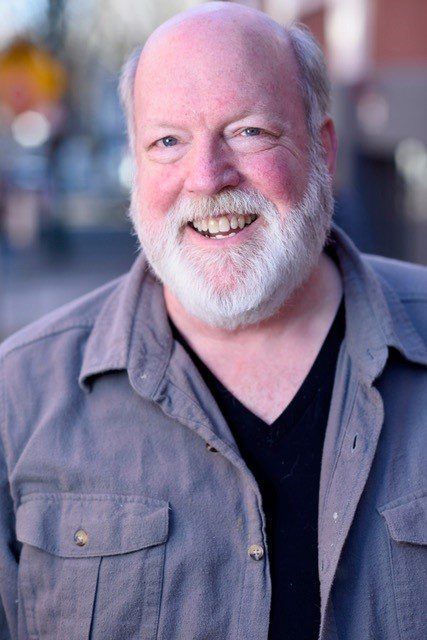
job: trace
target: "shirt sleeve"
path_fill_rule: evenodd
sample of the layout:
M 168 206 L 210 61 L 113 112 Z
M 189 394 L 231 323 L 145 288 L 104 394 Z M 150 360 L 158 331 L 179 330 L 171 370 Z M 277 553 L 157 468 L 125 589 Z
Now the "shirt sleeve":
M 10 494 L 5 452 L 1 434 L 4 424 L 0 428 L 0 640 L 10 640 L 17 637 L 17 612 L 18 592 L 17 585 L 19 549 L 20 545 L 15 536 L 15 519 L 12 498 Z M 5 407 L 0 407 L 0 416 L 2 416 Z

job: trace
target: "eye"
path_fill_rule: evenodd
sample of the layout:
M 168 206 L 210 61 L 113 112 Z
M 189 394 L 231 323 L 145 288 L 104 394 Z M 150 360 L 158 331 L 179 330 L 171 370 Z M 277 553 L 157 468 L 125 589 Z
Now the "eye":
M 262 131 L 262 129 L 257 127 L 247 127 L 242 131 L 242 135 L 243 133 L 245 137 L 253 137 L 259 135 Z
M 163 147 L 171 147 L 176 145 L 178 141 L 175 137 L 171 136 L 166 136 L 162 138 L 155 144 L 157 144 L 161 143 Z

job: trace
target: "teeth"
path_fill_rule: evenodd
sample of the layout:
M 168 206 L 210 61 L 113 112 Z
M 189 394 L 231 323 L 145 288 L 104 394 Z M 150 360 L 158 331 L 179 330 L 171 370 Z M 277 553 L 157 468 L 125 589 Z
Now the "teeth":
M 239 215 L 237 216 L 233 214 L 230 218 L 224 215 L 216 218 L 202 219 L 194 220 L 192 223 L 195 229 L 202 233 L 206 234 L 206 232 L 210 232 L 212 238 L 213 237 L 219 238 L 230 237 L 237 234 L 228 232 L 235 229 L 240 230 L 251 223 L 258 217 L 254 214 Z M 223 233 L 228 233 L 225 237 Z
M 219 219 L 218 224 L 220 233 L 221 232 L 228 232 L 230 229 L 230 224 L 228 218 L 225 216 L 221 216 Z
M 217 219 L 210 218 L 208 222 L 208 229 L 211 234 L 215 234 L 219 232 L 219 224 Z

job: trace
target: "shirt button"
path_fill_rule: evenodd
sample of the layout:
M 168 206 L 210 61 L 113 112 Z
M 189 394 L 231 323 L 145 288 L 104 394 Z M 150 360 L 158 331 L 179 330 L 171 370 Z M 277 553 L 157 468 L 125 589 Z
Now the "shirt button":
M 87 532 L 82 529 L 80 529 L 75 532 L 74 536 L 74 540 L 77 546 L 84 546 L 87 544 L 88 540 L 88 536 Z
M 252 544 L 248 549 L 248 553 L 250 557 L 254 560 L 258 560 L 257 561 L 262 559 L 264 555 L 264 550 L 262 546 L 258 544 Z
M 206 449 L 211 452 L 218 452 L 218 451 L 215 447 L 210 444 L 211 443 L 206 442 Z

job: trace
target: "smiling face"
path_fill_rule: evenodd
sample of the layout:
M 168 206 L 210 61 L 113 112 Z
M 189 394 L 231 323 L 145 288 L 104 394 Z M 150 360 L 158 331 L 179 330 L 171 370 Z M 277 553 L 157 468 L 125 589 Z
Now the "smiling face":
M 275 311 L 308 276 L 319 257 L 330 221 L 331 206 L 329 178 L 320 150 L 309 140 L 304 109 L 297 82 L 298 72 L 296 62 L 285 36 L 269 29 L 268 38 L 263 27 L 248 20 L 232 21 L 213 15 L 192 18 L 154 36 L 144 49 L 135 78 L 136 180 L 132 196 L 131 213 L 142 246 L 152 267 L 164 284 L 190 313 L 213 325 L 231 328 L 266 317 Z

